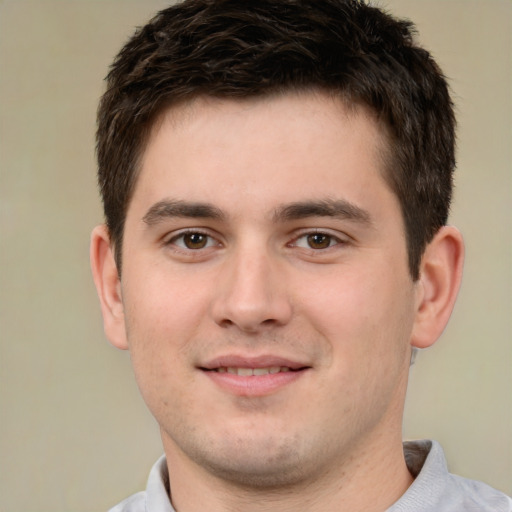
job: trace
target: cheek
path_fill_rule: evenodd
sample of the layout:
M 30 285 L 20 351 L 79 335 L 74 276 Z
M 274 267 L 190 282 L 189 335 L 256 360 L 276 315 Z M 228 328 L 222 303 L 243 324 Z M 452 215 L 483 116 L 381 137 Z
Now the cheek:
M 412 284 L 406 276 L 400 279 L 400 273 L 394 273 L 389 271 L 384 273 L 354 272 L 344 272 L 337 276 L 332 276 L 327 287 L 310 290 L 308 301 L 303 300 L 304 313 L 314 327 L 330 344 L 334 360 L 350 369 L 378 365 L 382 367 L 388 361 L 395 357 L 402 358 L 409 342 L 413 319 L 413 301 Z
M 208 298 L 205 293 L 190 287 L 187 280 L 170 279 L 165 273 L 148 272 L 139 279 L 132 279 L 123 284 L 123 299 L 125 311 L 125 322 L 130 353 L 136 378 L 142 393 L 151 409 L 153 401 L 158 397 L 152 397 L 153 390 L 160 389 L 163 395 L 172 396 L 177 387 L 185 386 L 190 378 L 191 357 L 189 353 L 192 340 L 197 339 L 202 320 L 206 316 L 202 304 L 208 305 Z M 161 400 L 167 400 L 162 395 Z
M 373 324 L 379 323 L 380 307 L 381 300 L 378 298 L 381 292 L 374 280 L 365 277 L 349 270 L 330 274 L 325 280 L 324 286 L 320 286 L 320 280 L 316 280 L 316 286 L 304 290 L 302 303 L 306 315 L 310 316 L 311 321 L 330 338 L 337 333 L 354 334 L 358 332 L 370 329 Z
M 409 342 L 412 326 L 412 306 L 407 298 L 406 285 L 387 280 L 363 279 L 360 274 L 359 278 L 339 279 L 337 287 L 331 286 L 328 294 L 315 293 L 314 307 L 309 308 L 310 322 L 325 341 L 329 351 L 326 376 L 324 383 L 325 393 L 320 393 L 339 424 L 344 425 L 346 418 L 351 417 L 355 423 L 367 421 L 370 415 L 376 421 L 384 414 L 389 404 L 398 403 L 397 398 L 405 388 L 408 369 Z
M 195 384 L 192 379 L 191 366 L 187 342 L 190 338 L 183 327 L 179 323 L 180 317 L 175 310 L 164 309 L 159 306 L 152 309 L 142 310 L 138 308 L 137 313 L 130 315 L 130 319 L 127 323 L 130 356 L 136 381 L 144 401 L 152 413 L 161 424 L 169 421 L 170 412 L 183 411 L 187 406 L 185 398 L 187 390 L 193 390 Z
M 134 343 L 138 343 L 141 337 L 154 344 L 161 343 L 179 348 L 180 344 L 185 345 L 188 339 L 198 327 L 210 300 L 209 293 L 205 285 L 209 279 L 198 280 L 167 268 L 163 265 L 159 268 L 152 268 L 139 277 L 125 283 L 123 289 L 123 300 L 126 310 L 126 316 L 129 329 L 128 336 Z

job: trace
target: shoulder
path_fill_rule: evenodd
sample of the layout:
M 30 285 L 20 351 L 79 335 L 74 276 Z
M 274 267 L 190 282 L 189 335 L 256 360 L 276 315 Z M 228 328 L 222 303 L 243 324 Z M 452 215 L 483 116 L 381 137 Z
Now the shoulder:
M 404 454 L 409 470 L 415 478 L 414 482 L 398 502 L 391 507 L 388 512 L 404 512 L 412 510 L 416 512 L 512 512 L 512 499 L 503 493 L 481 482 L 467 479 L 449 473 L 443 451 L 440 445 L 434 441 L 416 441 L 404 443 Z
M 446 498 L 452 497 L 460 500 L 460 510 L 469 511 L 477 511 L 482 512 L 486 511 L 493 512 L 512 512 L 512 499 L 503 493 L 482 482 L 467 479 L 456 475 L 449 474 L 450 488 L 450 492 Z

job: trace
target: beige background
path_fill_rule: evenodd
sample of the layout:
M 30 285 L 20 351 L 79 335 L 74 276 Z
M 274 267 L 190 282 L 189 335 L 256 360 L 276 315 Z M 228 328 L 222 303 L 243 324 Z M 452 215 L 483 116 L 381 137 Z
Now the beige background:
M 157 428 L 138 395 L 130 370 L 128 354 L 112 349 L 105 340 L 88 264 L 88 239 L 91 228 L 102 219 L 95 183 L 94 141 L 95 109 L 109 61 L 135 27 L 168 2 L 161 0 L 5 0 L 0 2 L 0 338 L 0 510 L 8 512 L 100 511 L 143 486 L 149 469 L 161 450 Z M 397 14 L 416 20 L 423 43 L 433 51 L 451 81 L 459 114 L 459 167 L 452 221 L 465 233 L 467 245 L 466 273 L 457 308 L 448 330 L 434 348 L 421 354 L 413 369 L 404 430 L 408 438 L 433 437 L 443 442 L 452 471 L 487 482 L 512 494 L 512 274 L 512 129 L 512 2 L 496 0 L 390 0 L 381 2 Z

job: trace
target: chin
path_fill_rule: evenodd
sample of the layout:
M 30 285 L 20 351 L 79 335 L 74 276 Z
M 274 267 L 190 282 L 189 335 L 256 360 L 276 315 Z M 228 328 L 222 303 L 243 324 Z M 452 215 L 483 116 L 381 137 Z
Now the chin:
M 305 468 L 311 468 L 311 461 L 306 462 L 307 457 L 298 449 L 300 443 L 291 438 L 278 439 L 267 436 L 264 438 L 250 439 L 239 437 L 226 439 L 207 450 L 195 450 L 195 454 L 189 454 L 198 464 L 208 469 L 212 475 L 239 487 L 254 489 L 268 489 L 290 487 L 301 483 L 305 478 Z
M 287 461 L 269 460 L 266 461 L 259 457 L 254 461 L 254 454 L 252 460 L 213 460 L 203 461 L 204 465 L 209 468 L 210 472 L 217 477 L 240 488 L 264 490 L 281 489 L 297 485 L 306 479 L 303 471 L 304 466 L 297 461 L 291 464 L 291 459 Z

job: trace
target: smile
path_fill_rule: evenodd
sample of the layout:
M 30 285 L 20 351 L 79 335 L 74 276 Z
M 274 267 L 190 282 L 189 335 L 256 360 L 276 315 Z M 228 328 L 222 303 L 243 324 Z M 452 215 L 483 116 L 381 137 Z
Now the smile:
M 309 373 L 312 367 L 274 357 L 256 359 L 249 361 L 243 358 L 233 357 L 219 358 L 205 367 L 198 367 L 219 389 L 232 395 L 247 397 L 261 397 L 276 393 L 286 388 Z
M 261 354 L 257 355 L 237 354 L 232 353 L 217 356 L 196 367 L 213 383 L 224 392 L 237 396 L 252 397 L 260 397 L 276 393 L 283 389 L 287 388 L 295 382 L 304 378 L 312 369 L 308 361 L 301 361 L 275 354 Z

